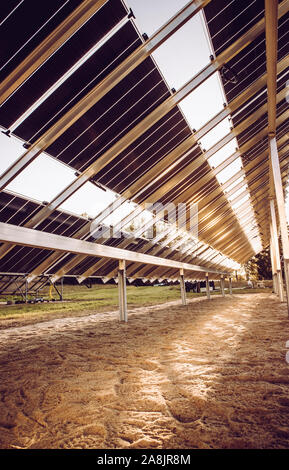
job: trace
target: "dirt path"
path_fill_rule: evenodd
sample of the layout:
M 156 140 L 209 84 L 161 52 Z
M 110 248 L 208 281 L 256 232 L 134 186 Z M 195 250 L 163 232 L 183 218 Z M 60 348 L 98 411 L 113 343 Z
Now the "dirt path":
M 289 330 L 285 304 L 279 304 L 272 294 L 252 294 L 208 300 L 201 298 L 195 299 L 185 308 L 175 302 L 157 307 L 147 307 L 129 312 L 129 324 L 119 324 L 115 312 L 84 317 L 54 320 L 33 325 L 0 330 L 0 448 L 261 448 L 289 448 L 289 367 L 285 360 L 285 344 L 289 337 Z

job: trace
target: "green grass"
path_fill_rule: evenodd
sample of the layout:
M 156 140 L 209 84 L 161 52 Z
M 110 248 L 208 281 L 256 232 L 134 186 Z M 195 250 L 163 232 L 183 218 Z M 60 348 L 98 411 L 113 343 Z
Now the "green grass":
M 0 318 L 8 318 L 31 317 L 49 315 L 55 316 L 55 314 L 62 316 L 74 314 L 88 314 L 118 308 L 118 289 L 116 285 L 108 285 L 104 286 L 96 285 L 89 289 L 84 286 L 65 286 L 64 291 L 64 302 L 54 302 L 34 304 L 29 304 L 3 305 L 0 309 Z M 145 286 L 141 287 L 127 286 L 127 303 L 130 308 L 145 305 L 150 305 L 164 303 L 175 300 L 180 300 L 180 290 L 179 286 Z M 234 294 L 256 293 L 259 292 L 271 292 L 271 289 L 234 289 Z M 193 293 L 191 292 L 186 294 L 188 299 L 200 296 L 205 296 L 205 293 Z M 219 291 L 210 293 L 213 295 L 220 295 Z M 44 297 L 49 298 L 47 291 Z

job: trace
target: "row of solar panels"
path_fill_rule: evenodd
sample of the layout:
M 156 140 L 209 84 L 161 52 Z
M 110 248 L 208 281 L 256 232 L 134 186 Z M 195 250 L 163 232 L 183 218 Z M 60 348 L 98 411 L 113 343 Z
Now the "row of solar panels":
M 270 239 L 268 220 L 268 214 L 264 213 L 264 208 L 268 209 L 267 199 L 269 174 L 268 165 L 268 141 L 266 129 L 268 124 L 267 110 L 256 121 L 252 123 L 236 137 L 240 147 L 263 131 L 263 135 L 254 142 L 246 153 L 242 155 L 243 164 L 256 219 L 260 225 L 263 238 L 263 247 L 268 246 Z M 216 54 L 220 53 L 264 17 L 265 9 L 264 0 L 257 0 L 245 2 L 219 0 L 210 2 L 205 10 L 210 33 Z M 229 103 L 247 89 L 266 73 L 266 54 L 265 31 L 227 63 L 221 75 L 225 92 Z M 279 18 L 278 27 L 278 35 L 277 58 L 279 63 L 284 63 L 277 77 L 277 93 L 284 92 L 289 80 L 289 62 L 288 58 L 289 48 L 289 12 Z M 277 118 L 279 118 L 276 135 L 279 144 L 281 167 L 284 177 L 284 188 L 287 181 L 286 175 L 288 164 L 288 140 L 286 136 L 289 130 L 289 123 L 287 114 L 288 108 L 288 103 L 283 94 L 277 105 Z M 267 85 L 265 80 L 264 86 L 258 89 L 251 99 L 242 106 L 242 110 L 232 114 L 232 125 L 239 126 L 251 114 L 267 102 Z M 262 163 L 264 170 L 260 172 L 264 177 L 256 180 L 251 173 Z
M 104 6 L 35 72 L 0 108 L 0 123 L 6 130 L 13 129 L 13 133 L 26 141 L 28 145 L 33 142 L 96 84 L 143 42 L 132 20 L 128 17 L 129 11 L 121 0 L 109 0 Z M 115 87 L 61 135 L 47 150 L 49 154 L 79 171 L 84 170 L 171 94 L 153 59 L 148 58 Z M 163 202 L 196 200 L 204 216 L 200 223 L 200 238 L 210 243 L 229 257 L 234 251 L 212 236 L 212 225 L 216 227 L 215 216 L 224 213 L 219 223 L 221 228 L 234 227 L 234 232 L 244 244 L 244 234 L 213 172 L 198 146 L 194 147 L 181 162 L 167 171 L 146 189 L 135 201 L 141 203 L 158 191 L 158 201 Z M 179 108 L 175 106 L 171 111 L 146 131 L 110 163 L 97 173 L 94 180 L 119 193 L 123 193 L 160 162 L 165 161 L 165 157 L 193 133 L 190 129 Z M 5 21 L 2 29 L 4 49 L 3 62 L 1 66 L 2 79 L 61 22 L 80 2 L 46 2 L 40 14 L 34 14 L 28 26 L 25 20 L 37 6 L 35 2 L 27 0 Z M 247 3 L 240 12 L 240 3 L 235 1 L 229 2 L 211 1 L 205 9 L 209 29 L 217 55 L 248 30 L 248 28 L 263 16 L 264 2 L 259 0 Z M 230 61 L 222 71 L 223 82 L 229 103 L 266 71 L 264 35 L 261 35 Z M 84 54 L 116 25 L 120 28 L 75 72 L 55 89 L 48 98 L 29 114 L 27 110 Z M 233 123 L 237 124 L 266 99 L 265 86 L 259 90 L 251 103 L 244 103 L 244 111 L 233 114 Z M 237 137 L 241 145 L 266 125 L 266 114 Z M 280 22 L 279 58 L 285 57 L 288 52 L 286 23 L 289 15 L 285 15 Z M 198 158 L 197 168 L 186 173 L 186 168 Z M 245 246 L 249 258 L 253 252 L 249 242 Z M 282 87 L 286 79 L 285 74 L 278 84 Z M 26 221 L 33 216 L 32 212 L 27 214 Z M 285 102 L 279 104 L 281 114 Z M 6 263 L 6 269 L 13 267 Z M 210 211 L 210 203 L 215 210 Z M 284 123 L 282 127 L 280 132 L 284 132 Z
M 171 94 L 162 76 L 152 58 L 148 58 L 114 88 L 47 149 L 48 153 L 76 169 L 82 171 L 93 161 L 144 117 Z M 31 144 L 68 109 L 136 48 L 144 41 L 128 17 L 123 26 L 102 45 L 91 57 L 16 128 L 13 133 Z M 0 124 L 7 129 L 25 113 L 66 71 L 102 37 L 127 16 L 129 12 L 120 0 L 110 0 L 61 48 L 20 87 L 0 108 Z M 95 179 L 109 188 L 119 193 L 123 192 L 187 138 L 192 133 L 179 108 L 175 106 L 168 114 L 161 119 L 100 172 Z M 165 191 L 159 198 L 160 202 L 172 201 L 204 174 L 209 174 L 210 168 L 205 160 L 194 172 L 190 173 L 169 191 Z M 178 166 L 169 171 L 138 198 L 136 202 L 144 201 L 166 182 L 174 177 L 191 162 L 202 154 L 200 147 L 195 147 Z M 29 258 L 29 270 L 24 263 L 23 257 L 14 264 L 19 248 L 14 248 L 15 256 L 10 252 L 1 260 L 2 270 L 27 272 L 34 267 L 47 255 L 43 253 Z M 12 58 L 15 45 L 9 38 L 12 29 L 7 27 L 5 37 L 8 53 Z M 49 230 L 49 220 L 55 216 L 52 213 L 48 220 L 37 228 Z M 24 15 L 20 7 L 13 16 L 14 26 L 19 15 Z M 215 190 L 219 186 L 216 179 L 211 177 L 211 188 Z M 29 212 L 21 222 L 14 218 L 12 223 L 24 224 L 29 218 Z M 33 19 L 40 22 L 32 27 L 36 30 L 44 19 L 42 17 Z M 28 1 L 25 7 L 27 12 L 32 8 Z M 38 37 L 38 42 L 44 38 L 42 32 Z M 30 212 L 30 218 L 35 214 L 36 209 Z M 46 15 L 52 14 L 49 7 Z M 61 20 L 62 16 L 58 13 L 57 19 Z M 57 2 L 55 12 L 60 7 Z M 31 49 L 24 48 L 27 54 Z M 19 60 L 24 58 L 21 52 Z M 204 195 L 208 188 L 203 188 Z
M 42 262 L 50 255 L 50 251 L 26 247 L 15 246 L 1 261 L 1 273 L 8 273 L 29 274 Z M 16 225 L 23 225 L 26 219 L 38 211 L 40 203 L 19 196 L 9 192 L 3 192 L 0 201 L 0 222 L 4 222 Z M 85 217 L 78 217 L 72 214 L 65 212 L 56 210 L 49 218 L 38 227 L 39 230 L 68 237 L 74 237 L 78 231 L 87 227 L 88 241 L 95 241 L 95 234 L 89 236 L 90 226 L 90 221 Z M 160 257 L 164 251 L 170 258 L 178 260 L 182 259 L 192 262 L 200 262 L 201 260 L 194 255 L 194 248 L 185 254 L 180 251 L 175 249 L 169 243 L 168 236 L 163 236 L 158 244 Z M 127 239 L 129 240 L 127 249 L 134 251 L 138 251 L 145 247 L 145 252 L 149 253 L 155 247 L 150 240 L 144 237 L 132 238 Z M 76 265 L 72 270 L 67 272 L 66 275 L 80 276 L 88 269 L 94 265 L 98 260 L 93 257 L 87 257 Z M 117 268 L 117 261 L 106 261 L 103 266 L 92 274 L 104 277 L 113 270 Z M 51 275 L 56 272 L 68 262 L 74 258 L 74 255 L 67 255 L 54 264 L 53 268 L 47 270 L 47 274 Z M 111 246 L 118 246 L 127 238 L 123 235 L 118 238 L 110 237 L 105 240 L 105 244 Z M 151 266 L 147 266 L 143 277 L 148 276 L 155 268 Z M 139 269 L 139 265 L 135 264 L 135 270 Z M 184 245 L 185 241 L 179 245 Z M 131 275 L 133 278 L 133 270 Z

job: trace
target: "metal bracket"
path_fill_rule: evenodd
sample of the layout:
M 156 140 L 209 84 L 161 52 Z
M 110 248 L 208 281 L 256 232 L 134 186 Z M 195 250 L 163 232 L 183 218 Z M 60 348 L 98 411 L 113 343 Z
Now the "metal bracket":
M 129 9 L 128 19 L 130 19 L 131 18 L 136 19 L 136 18 L 133 12 L 132 8 Z

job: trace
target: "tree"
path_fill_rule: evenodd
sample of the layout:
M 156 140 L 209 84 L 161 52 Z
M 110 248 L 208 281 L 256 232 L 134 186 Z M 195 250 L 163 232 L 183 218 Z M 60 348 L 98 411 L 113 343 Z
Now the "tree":
M 270 251 L 269 247 L 255 256 L 250 259 L 244 266 L 247 276 L 252 279 L 259 280 L 263 280 L 272 279 L 272 271 L 271 266 Z

